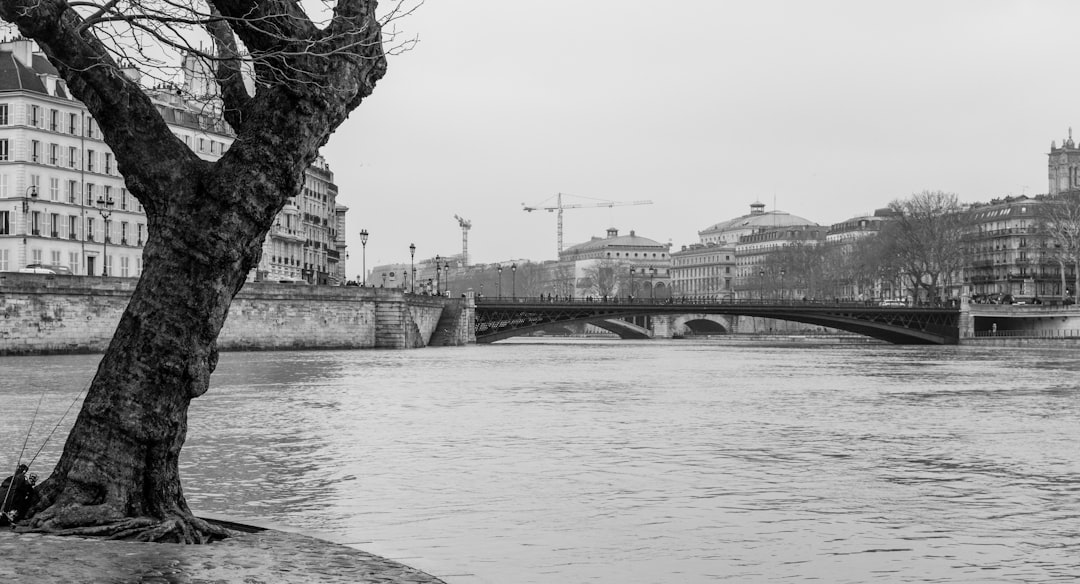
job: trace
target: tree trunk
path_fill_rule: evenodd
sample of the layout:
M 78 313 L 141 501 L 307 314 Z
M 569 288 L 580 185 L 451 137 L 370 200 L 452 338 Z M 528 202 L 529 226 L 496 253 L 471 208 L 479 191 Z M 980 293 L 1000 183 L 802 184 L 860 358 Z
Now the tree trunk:
M 189 401 L 205 393 L 217 361 L 216 341 L 234 297 L 258 261 L 264 237 L 287 200 L 300 192 L 305 172 L 331 134 L 373 89 L 387 67 L 372 0 L 338 0 L 331 25 L 324 30 L 307 20 L 294 4 L 245 0 L 210 0 L 224 18 L 206 21 L 217 47 L 224 116 L 237 135 L 227 152 L 215 163 L 203 162 L 173 134 L 146 93 L 123 73 L 84 21 L 64 0 L 7 0 L 0 4 L 0 17 L 17 25 L 21 34 L 38 42 L 75 96 L 84 103 L 100 127 L 130 191 L 146 209 L 149 239 L 143 251 L 144 271 L 102 361 L 55 470 L 39 487 L 40 501 L 32 511 L 30 530 L 179 542 L 201 542 L 225 536 L 225 531 L 194 518 L 183 495 L 178 472 L 178 457 L 185 440 Z M 255 96 L 245 91 L 233 32 L 255 58 L 253 69 L 260 82 Z
M 151 230 L 145 251 L 146 268 L 122 317 L 53 474 L 39 487 L 42 500 L 29 527 L 52 532 L 196 543 L 223 536 L 225 531 L 194 518 L 183 497 L 178 468 L 179 454 L 186 437 L 189 401 L 205 393 L 217 361 L 216 340 L 233 298 L 257 260 L 266 229 L 222 206 L 199 210 L 178 205 Z M 243 197 L 244 185 L 215 185 Z

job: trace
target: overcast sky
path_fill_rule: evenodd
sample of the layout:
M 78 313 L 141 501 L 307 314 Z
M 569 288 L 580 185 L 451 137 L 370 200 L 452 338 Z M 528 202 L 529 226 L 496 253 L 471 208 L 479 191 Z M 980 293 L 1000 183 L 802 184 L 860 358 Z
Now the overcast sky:
M 387 75 L 324 149 L 348 212 L 349 275 L 361 271 L 360 229 L 368 229 L 367 266 L 409 260 L 408 245 L 415 242 L 418 258 L 461 253 L 461 233 L 454 214 L 473 221 L 468 241 L 471 263 L 527 259 L 540 261 L 556 258 L 556 215 L 522 210 L 522 204 L 552 206 L 556 192 L 569 194 L 564 203 L 653 200 L 653 205 L 569 209 L 564 212 L 565 247 L 615 227 L 679 247 L 697 241 L 699 229 L 748 212 L 754 201 L 827 225 L 883 207 L 893 200 L 925 189 L 950 191 L 969 203 L 1011 194 L 1047 192 L 1046 152 L 1076 122 L 1080 140 L 1080 68 L 1074 59 L 1080 46 L 1080 1 L 733 1 L 553 0 L 532 4 L 499 0 L 432 0 L 397 26 L 421 40 L 413 50 L 391 58 Z

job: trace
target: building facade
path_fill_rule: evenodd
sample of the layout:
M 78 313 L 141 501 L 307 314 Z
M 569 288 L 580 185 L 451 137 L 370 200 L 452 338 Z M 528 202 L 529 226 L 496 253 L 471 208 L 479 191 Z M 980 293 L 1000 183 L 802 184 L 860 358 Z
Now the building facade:
M 605 237 L 592 237 L 589 241 L 572 246 L 560 252 L 559 262 L 552 269 L 552 274 L 549 279 L 552 290 L 568 290 L 568 294 L 578 298 L 614 296 L 659 299 L 670 298 L 671 267 L 670 244 L 663 244 L 638 235 L 632 229 L 628 235 L 620 236 L 617 229 L 609 228 Z M 568 286 L 567 280 L 572 280 L 572 287 Z
M 142 248 L 147 238 L 147 220 L 140 203 L 127 191 L 113 155 L 84 105 L 73 97 L 58 73 L 30 40 L 20 39 L 0 43 L 0 271 L 15 271 L 33 264 L 60 266 L 74 274 L 137 277 L 142 273 Z M 303 191 L 285 206 L 267 236 L 259 266 L 248 279 L 301 280 L 314 284 L 339 284 L 345 281 L 344 215 L 338 213 L 332 172 L 321 159 L 306 172 Z M 175 135 L 204 160 L 216 160 L 229 148 L 234 134 L 206 103 L 184 100 L 175 89 L 162 87 L 148 92 Z M 211 93 L 193 60 L 185 60 L 185 94 L 205 96 Z M 127 74 L 137 76 L 133 68 Z
M 671 254 L 672 262 L 671 274 L 673 294 L 680 298 L 701 299 L 720 299 L 733 297 L 736 262 L 735 257 L 735 243 L 697 243 L 686 246 Z

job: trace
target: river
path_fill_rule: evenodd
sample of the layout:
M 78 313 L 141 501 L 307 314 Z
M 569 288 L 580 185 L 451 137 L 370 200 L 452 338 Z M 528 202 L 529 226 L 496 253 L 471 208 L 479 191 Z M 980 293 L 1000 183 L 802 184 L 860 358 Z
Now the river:
M 405 351 L 224 353 L 208 393 L 193 402 L 182 464 L 185 491 L 192 509 L 296 529 L 399 560 L 458 584 L 790 582 L 1073 582 L 1080 572 L 1080 464 L 1076 455 L 1080 413 L 1080 357 L 1075 350 L 867 345 L 778 344 L 702 341 L 547 341 Z M 26 458 L 37 450 L 93 372 L 99 356 L 0 357 L 1 463 L 11 469 L 32 422 Z M 45 475 L 57 458 L 72 412 L 34 464 Z

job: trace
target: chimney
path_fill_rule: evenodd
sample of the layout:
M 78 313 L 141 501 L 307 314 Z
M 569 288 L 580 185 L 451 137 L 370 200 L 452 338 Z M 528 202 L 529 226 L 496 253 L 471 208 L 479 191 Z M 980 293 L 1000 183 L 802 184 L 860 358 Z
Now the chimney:
M 35 42 L 22 37 L 5 42 L 0 45 L 0 49 L 11 52 L 16 59 L 25 67 L 32 68 L 33 64 L 33 54 L 36 47 Z

